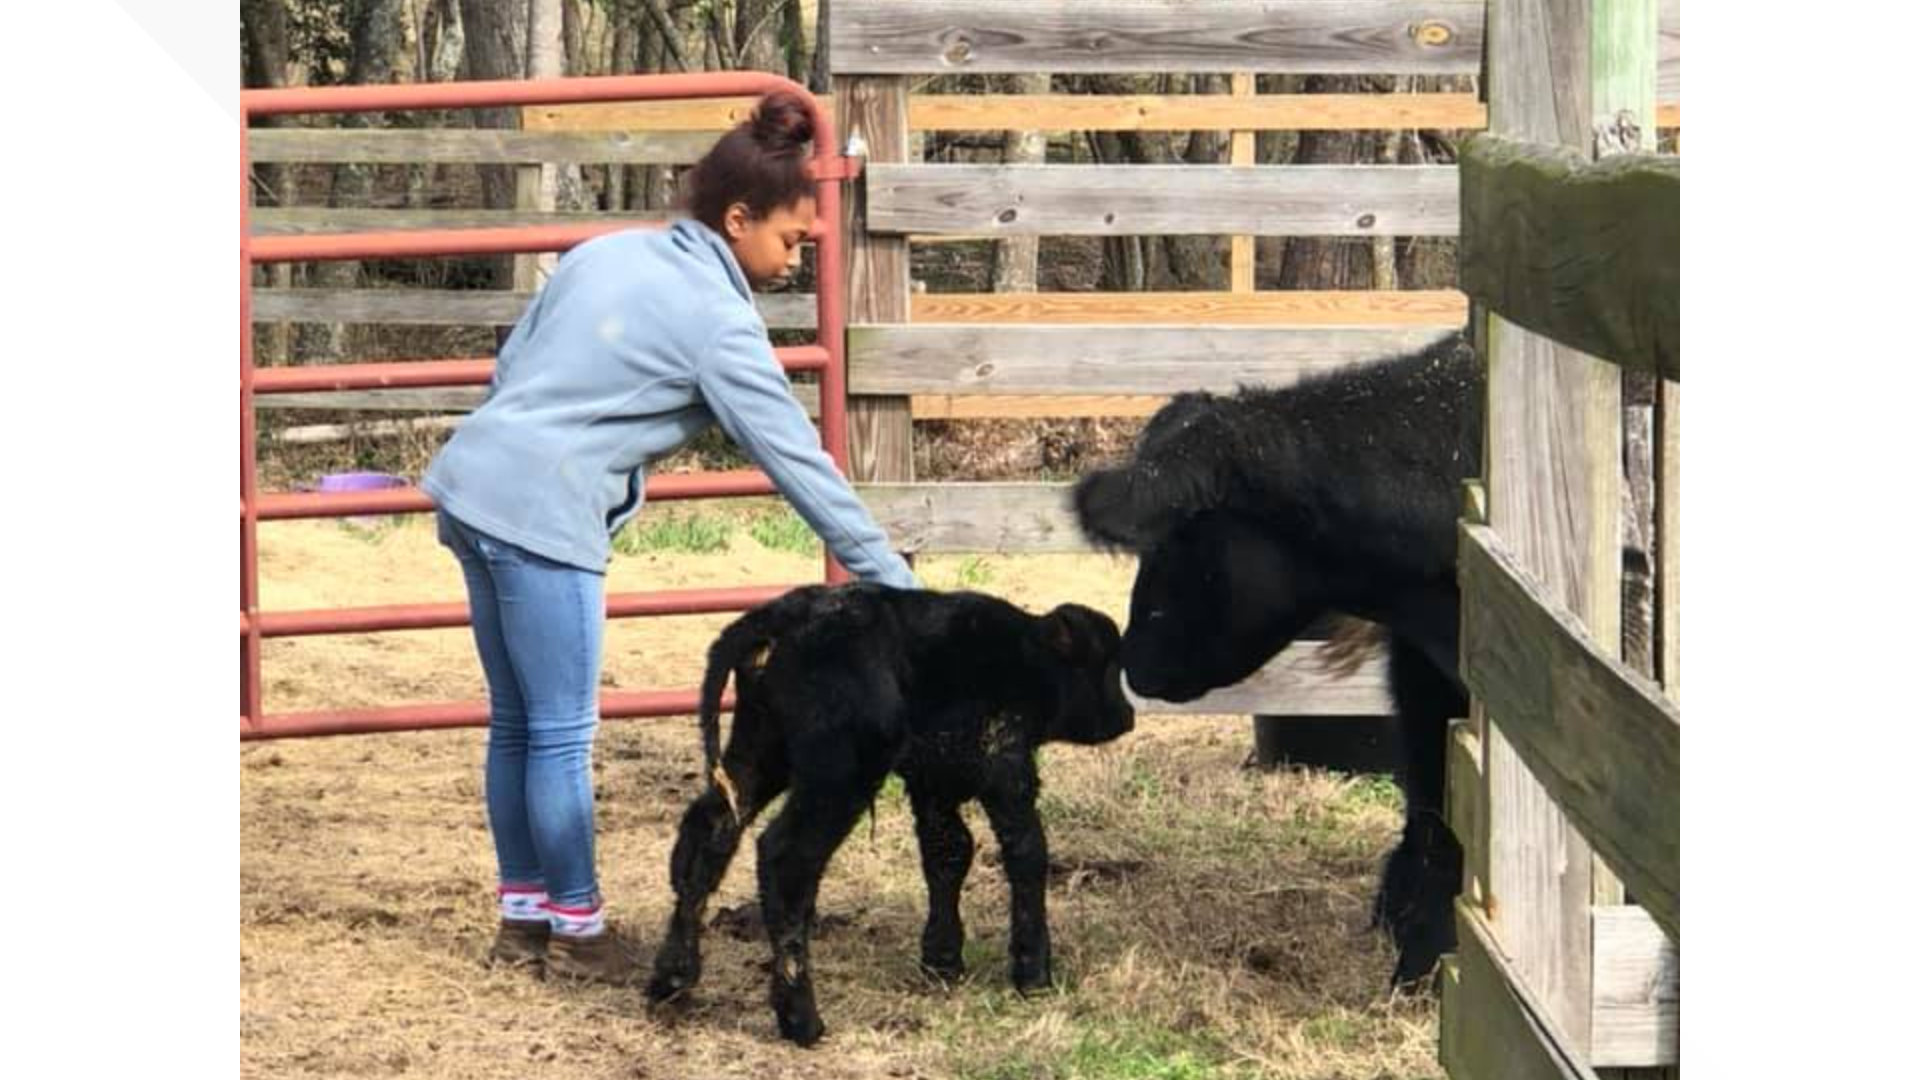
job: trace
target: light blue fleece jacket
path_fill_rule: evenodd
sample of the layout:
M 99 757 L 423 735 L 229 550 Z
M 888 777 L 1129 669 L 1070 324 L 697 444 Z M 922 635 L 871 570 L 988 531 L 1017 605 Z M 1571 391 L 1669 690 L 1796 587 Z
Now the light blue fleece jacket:
M 666 230 L 627 230 L 598 237 L 567 252 L 501 348 L 488 397 L 434 458 L 420 485 L 439 507 L 472 527 L 560 563 L 604 573 L 614 532 L 640 511 L 647 463 L 673 451 L 717 421 L 765 472 L 838 560 L 860 579 L 906 588 L 916 587 L 913 575 L 829 458 L 775 356 L 742 270 L 720 236 L 698 221 L 683 220 Z

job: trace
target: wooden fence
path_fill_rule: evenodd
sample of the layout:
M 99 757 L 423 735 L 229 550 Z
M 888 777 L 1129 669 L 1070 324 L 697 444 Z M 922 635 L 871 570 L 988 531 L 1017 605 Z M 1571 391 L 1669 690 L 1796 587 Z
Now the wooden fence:
M 1450 750 L 1448 815 L 1468 854 L 1467 888 L 1457 907 L 1461 946 L 1442 971 L 1442 1062 L 1456 1079 L 1677 1074 L 1679 1034 L 1678 159 L 1654 156 L 1640 120 L 1653 112 L 1660 38 L 1651 0 L 1559 4 L 1543 0 L 1506 0 L 1488 24 L 1489 134 L 1472 140 L 1461 155 L 1461 285 L 1471 295 L 1490 375 L 1485 487 L 1470 486 L 1461 534 L 1462 672 L 1473 693 L 1473 716 L 1455 724 Z M 1657 641 L 1651 664 L 1622 661 L 1622 370 L 1658 374 L 1654 548 Z
M 914 418 L 1147 415 L 1172 392 L 1252 381 L 1274 384 L 1425 341 L 1466 319 L 1461 292 L 1253 292 L 1251 236 L 1449 236 L 1458 231 L 1458 171 L 1452 166 L 1263 166 L 1251 164 L 1251 134 L 1267 129 L 1482 129 L 1488 110 L 1473 93 L 1255 95 L 1254 73 L 1479 74 L 1487 8 L 1480 0 L 1322 0 L 1309 4 L 1223 0 L 1200 7 L 1182 0 L 835 0 L 830 44 L 839 130 L 866 146 L 867 173 L 849 207 L 850 425 L 855 481 L 902 548 L 910 552 L 1012 552 L 1080 550 L 1061 484 L 913 484 Z M 258 130 L 249 151 L 257 162 L 460 162 L 533 167 L 539 163 L 687 164 L 752 105 L 746 100 L 530 108 L 519 131 Z M 1015 235 L 1232 235 L 1229 291 L 1170 293 L 925 294 L 913 291 L 908 270 L 911 243 Z M 910 134 L 929 130 L 1099 130 L 1232 131 L 1230 165 L 936 165 L 911 160 Z M 258 320 L 506 325 L 528 299 L 524 277 L 519 291 L 257 289 Z M 1149 72 L 1234 74 L 1232 95 L 909 95 L 910 80 L 958 72 Z M 1296 648 L 1247 684 L 1188 706 L 1191 711 L 1377 715 L 1389 710 L 1378 664 L 1345 684 L 1325 680 Z M 454 226 L 565 220 L 537 210 L 256 210 L 257 232 Z M 274 405 L 442 410 L 471 406 L 474 391 L 396 391 L 282 397 Z M 811 317 L 811 296 L 761 297 L 770 327 L 804 327 Z M 1670 24 L 1672 102 L 1664 118 L 1677 123 L 1677 3 Z

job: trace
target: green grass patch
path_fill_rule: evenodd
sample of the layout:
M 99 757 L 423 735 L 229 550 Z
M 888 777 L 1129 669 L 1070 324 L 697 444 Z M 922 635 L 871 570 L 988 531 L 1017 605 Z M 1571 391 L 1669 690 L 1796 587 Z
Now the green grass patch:
M 643 512 L 639 518 L 614 537 L 613 548 L 617 554 L 668 553 L 708 554 L 728 550 L 734 525 L 718 515 L 694 513 L 684 514 Z
M 1229 1061 L 1215 1040 L 1177 1032 L 1148 1023 L 1109 1016 L 1079 1020 L 1070 1042 L 1056 1049 L 1007 1049 L 1004 1045 L 980 1044 L 979 1059 L 958 1062 L 957 1074 L 964 1080 L 1239 1080 L 1250 1073 Z
M 748 527 L 749 535 L 762 546 L 768 549 L 807 555 L 820 554 L 822 547 L 821 541 L 805 521 L 792 511 L 785 509 L 754 517 Z

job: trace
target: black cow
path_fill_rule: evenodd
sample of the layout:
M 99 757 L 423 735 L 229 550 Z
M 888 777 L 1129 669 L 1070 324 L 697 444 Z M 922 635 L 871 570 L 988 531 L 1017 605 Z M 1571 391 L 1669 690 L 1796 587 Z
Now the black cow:
M 1453 334 L 1419 352 L 1332 372 L 1280 389 L 1244 388 L 1236 395 L 1181 394 L 1149 421 L 1128 463 L 1084 476 L 1073 492 L 1077 518 L 1092 541 L 1140 554 L 1122 653 L 1126 677 L 1136 693 L 1181 702 L 1249 677 L 1322 615 L 1336 613 L 1375 621 L 1388 636 L 1390 688 L 1403 731 L 1407 816 L 1402 840 L 1387 861 L 1373 914 L 1399 947 L 1395 985 L 1417 982 L 1454 943 L 1451 904 L 1461 885 L 1461 849 L 1443 821 L 1446 723 L 1467 709 L 1457 670 L 1459 599 L 1455 580 L 1456 530 L 1462 480 L 1481 475 L 1484 373 L 1464 334 Z
M 788 789 L 788 802 L 757 842 L 761 912 L 774 955 L 770 995 L 781 1035 L 804 1046 L 815 1043 L 825 1031 L 816 1009 L 808 958 L 817 885 L 831 857 L 892 770 L 903 776 L 914 815 L 929 899 L 920 963 L 931 973 L 950 980 L 963 972 L 959 898 L 975 846 L 958 808 L 979 798 L 998 841 L 1011 892 L 1010 976 L 1022 992 L 1046 987 L 1051 979 L 1045 890 L 1048 855 L 1035 805 L 1039 784 L 1033 751 L 1045 741 L 1102 744 L 1131 731 L 1134 711 L 1121 685 L 1118 627 L 1101 613 L 1071 603 L 1039 617 L 990 596 L 851 585 L 797 589 L 727 626 L 712 647 L 701 700 L 702 733 L 712 783 L 686 810 L 670 862 L 676 905 L 647 992 L 658 1003 L 693 987 L 701 973 L 699 938 L 706 901 L 725 873 L 744 829 L 771 799 Z M 724 754 L 719 753 L 718 705 L 730 674 L 736 679 L 736 715 Z

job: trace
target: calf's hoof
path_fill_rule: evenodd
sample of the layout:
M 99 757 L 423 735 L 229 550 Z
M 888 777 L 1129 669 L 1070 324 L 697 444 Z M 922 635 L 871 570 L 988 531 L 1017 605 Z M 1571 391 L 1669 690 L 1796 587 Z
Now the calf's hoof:
M 649 1000 L 657 1004 L 667 1002 L 684 994 L 697 984 L 701 975 L 701 963 L 698 954 L 678 949 L 670 944 L 663 947 L 655 962 L 653 973 L 646 987 L 646 993 Z
M 922 972 L 932 978 L 950 985 L 960 982 L 965 974 L 965 965 L 958 952 L 950 954 L 936 954 L 923 953 L 919 966 Z
M 776 1018 L 780 1034 L 785 1039 L 802 1047 L 811 1047 L 817 1044 L 825 1034 L 825 1026 L 812 1003 L 802 1005 L 776 1006 Z

